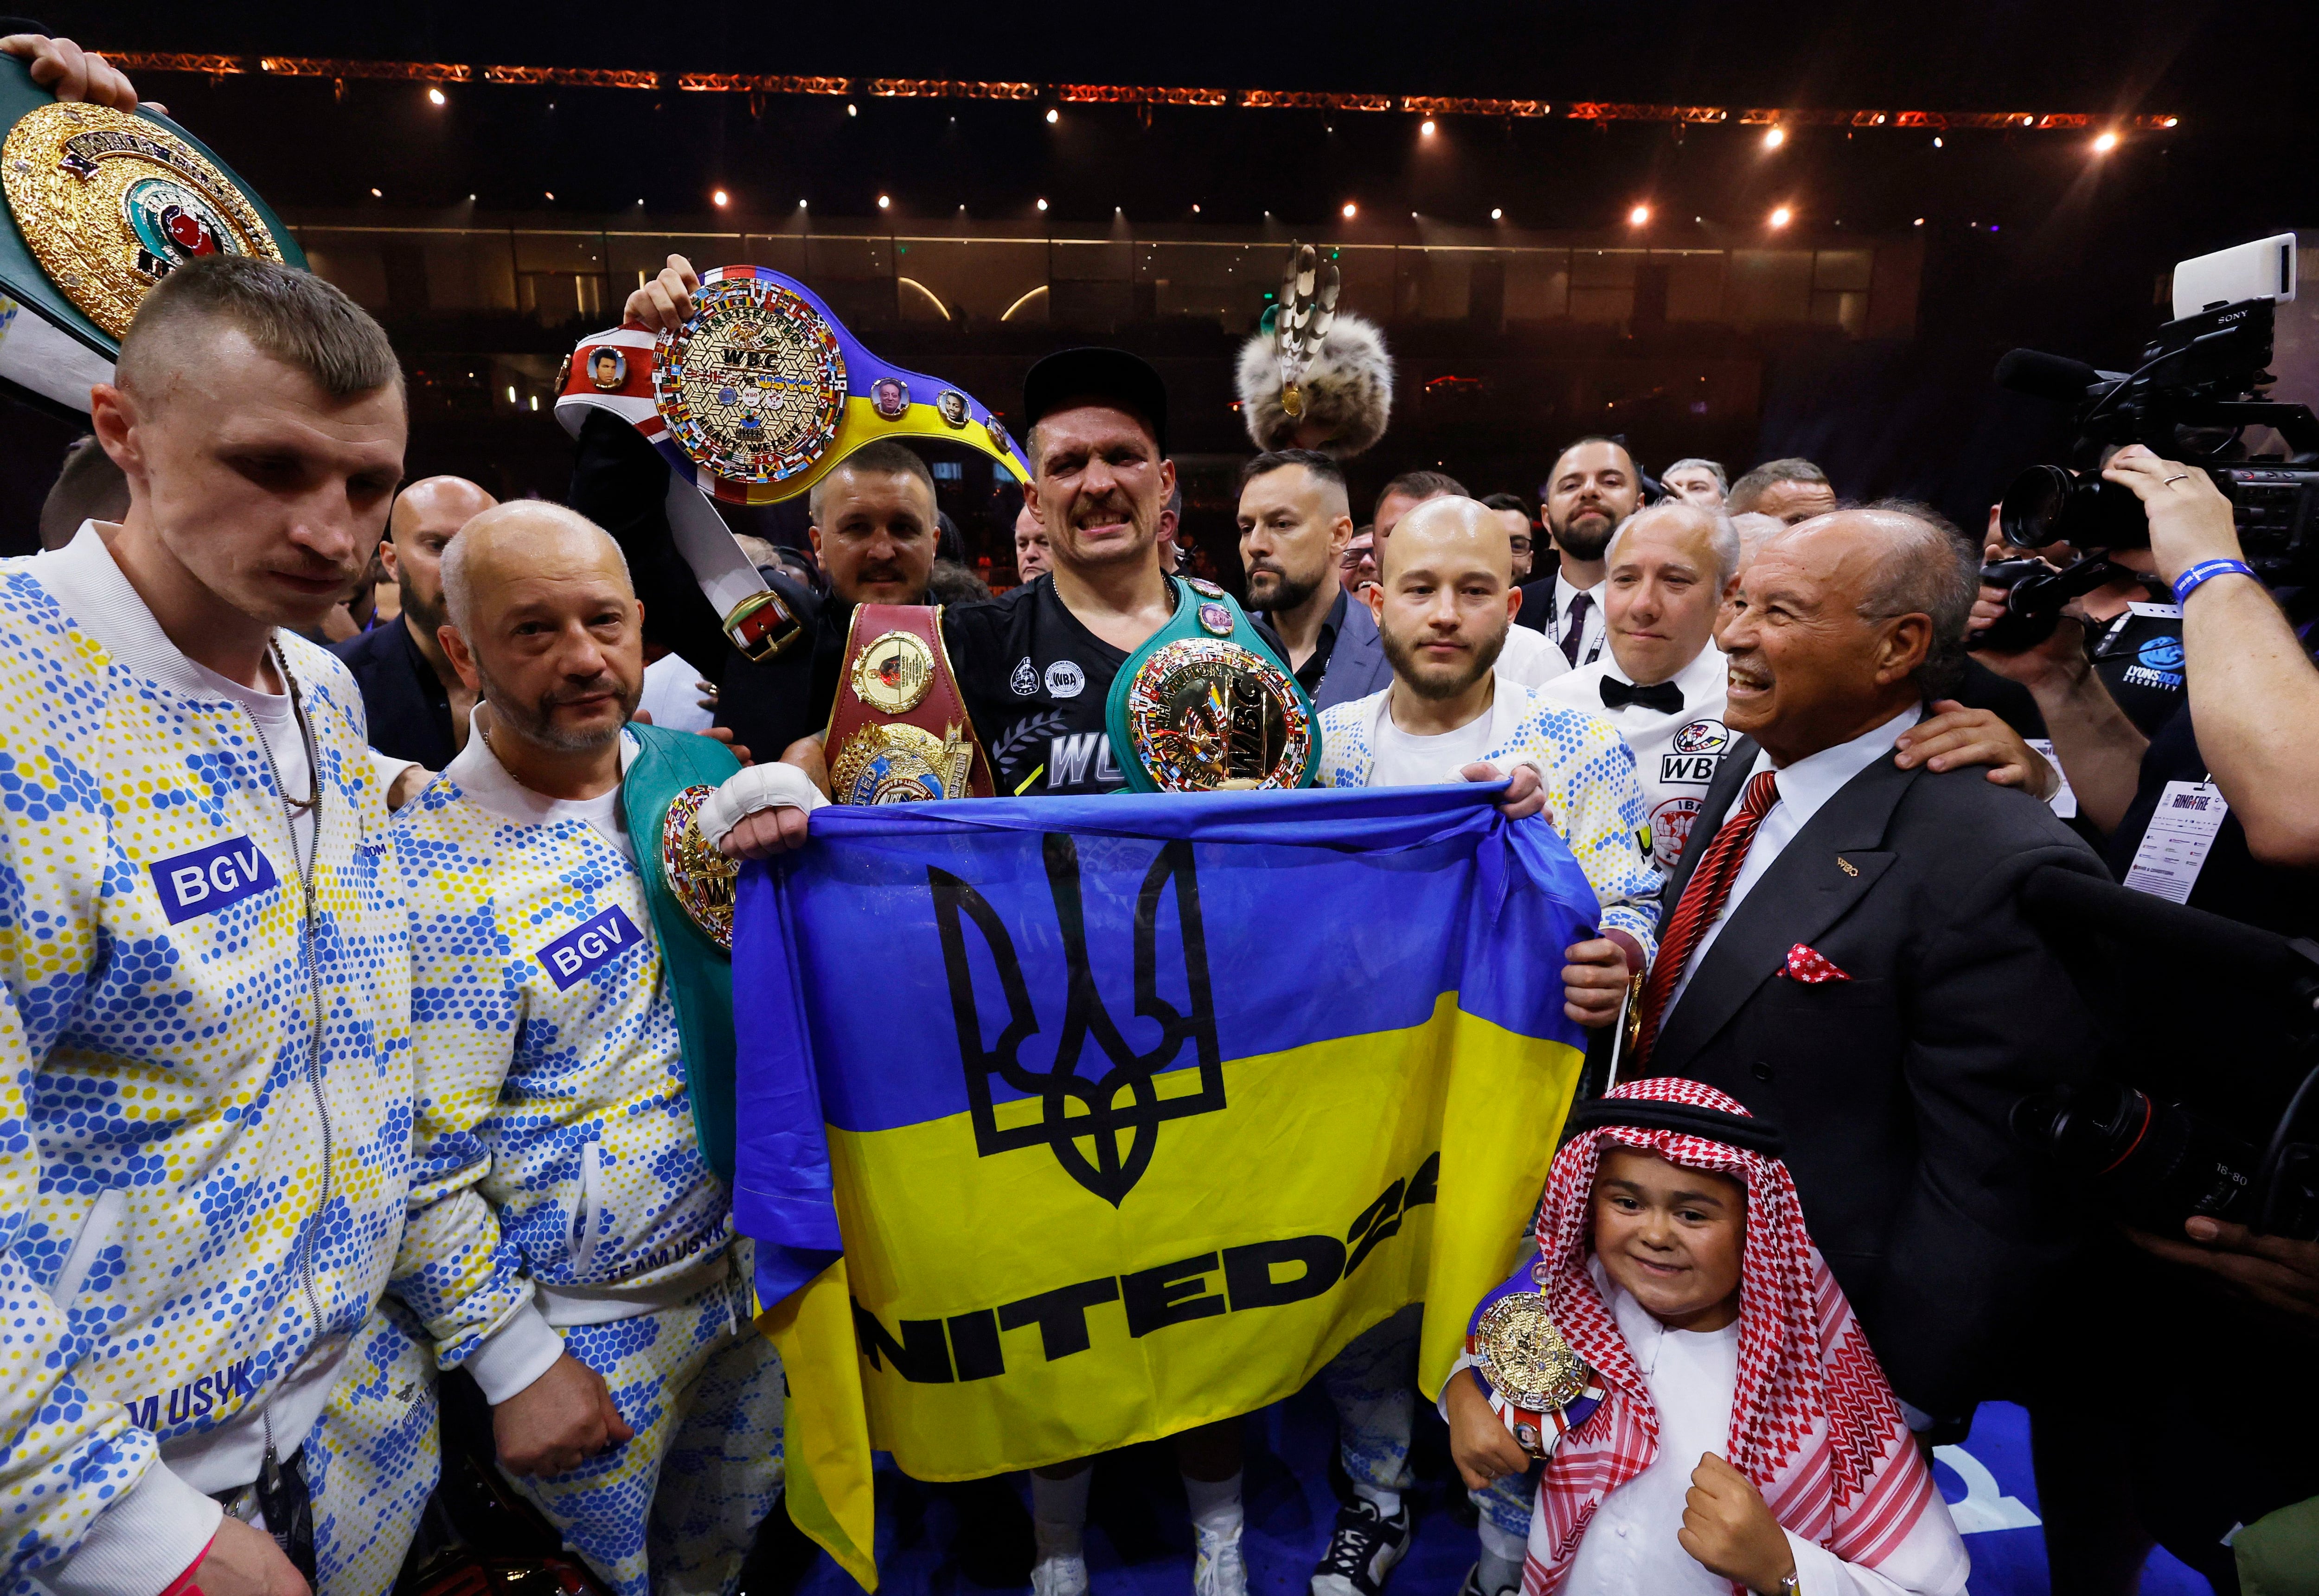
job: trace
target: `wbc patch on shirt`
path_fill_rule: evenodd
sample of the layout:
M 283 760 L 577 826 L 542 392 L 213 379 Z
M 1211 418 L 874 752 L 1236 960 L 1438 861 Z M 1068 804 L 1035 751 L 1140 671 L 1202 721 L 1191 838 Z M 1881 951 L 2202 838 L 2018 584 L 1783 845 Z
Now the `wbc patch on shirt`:
M 271 861 L 250 838 L 246 835 L 150 862 L 148 867 L 169 924 L 175 924 L 213 913 L 278 887 L 279 878 Z
M 642 938 L 636 926 L 619 907 L 614 906 L 541 948 L 538 957 L 560 991 L 566 988 L 642 943 Z

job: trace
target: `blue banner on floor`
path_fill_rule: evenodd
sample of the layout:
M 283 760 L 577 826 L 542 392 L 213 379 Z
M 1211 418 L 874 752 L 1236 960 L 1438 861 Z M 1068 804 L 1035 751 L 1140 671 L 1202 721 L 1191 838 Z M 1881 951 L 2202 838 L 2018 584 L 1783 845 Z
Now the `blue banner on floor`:
M 1317 1385 L 1247 1418 L 1244 1541 L 1251 1596 L 1304 1596 L 1314 1564 L 1327 1546 L 1335 1507 L 1329 1481 L 1329 1454 L 1336 1438 L 1334 1412 Z M 969 1486 L 921 1484 L 887 1467 L 879 1480 L 880 1596 L 952 1596 L 967 1590 L 1026 1591 L 1007 1577 L 1008 1562 L 1028 1557 L 1028 1517 L 1009 1527 L 1007 1505 L 1028 1501 L 1022 1476 Z M 1964 1445 L 1939 1449 L 1935 1473 L 1973 1561 L 1969 1596 L 2046 1596 L 2049 1586 L 2025 1411 L 2008 1403 L 1983 1404 Z M 1191 1589 L 1191 1542 L 1171 1450 L 1162 1442 L 1114 1454 L 1096 1465 L 1086 1544 L 1094 1596 L 1186 1596 Z M 1453 1483 L 1433 1476 L 1410 1494 L 1417 1519 L 1412 1551 L 1389 1580 L 1389 1596 L 1455 1596 L 1475 1558 L 1475 1532 L 1455 1512 Z M 2208 1582 L 2159 1550 L 2143 1572 L 2141 1596 L 2213 1596 Z M 859 1588 L 824 1555 L 800 1590 L 813 1596 L 842 1596 Z

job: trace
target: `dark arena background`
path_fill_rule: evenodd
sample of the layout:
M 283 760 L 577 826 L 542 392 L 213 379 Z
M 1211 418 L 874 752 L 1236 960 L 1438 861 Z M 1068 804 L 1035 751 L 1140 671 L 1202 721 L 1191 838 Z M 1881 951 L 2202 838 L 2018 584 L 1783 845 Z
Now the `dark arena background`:
M 1908 494 L 1974 525 L 2002 481 L 2064 440 L 2059 415 L 1990 385 L 1996 356 L 2022 343 L 2122 368 L 2161 315 L 2173 260 L 2308 221 L 2309 99 L 2290 38 L 2217 6 L 1371 6 L 1297 15 L 1202 3 L 1153 9 L 522 5 L 311 7 L 57 0 L 40 20 L 115 57 L 284 214 L 320 270 L 380 316 L 406 357 L 413 406 L 411 473 L 459 473 L 502 494 L 561 495 L 569 450 L 548 412 L 560 357 L 673 248 L 705 266 L 748 260 L 804 277 L 881 354 L 952 376 L 1005 413 L 1035 356 L 1070 341 L 1114 340 L 1153 358 L 1171 386 L 1188 531 L 1215 576 L 1235 583 L 1230 485 L 1249 446 L 1234 408 L 1230 359 L 1261 314 L 1291 239 L 1337 251 L 1346 305 L 1385 325 L 1400 395 L 1385 442 L 1356 463 L 1355 508 L 1397 470 L 1439 465 L 1476 491 L 1531 491 L 1562 440 L 1587 430 L 1624 435 L 1647 466 L 1702 454 L 1731 467 L 1795 453 L 1818 459 L 1845 497 Z M 0 528 L 21 552 L 70 425 L 11 405 L 0 425 Z M 939 464 L 943 500 L 995 587 L 1010 582 L 1013 492 L 964 451 Z M 2280 396 L 2308 399 L 2314 369 L 2306 303 L 2281 309 Z M 803 504 L 762 512 L 760 532 L 801 539 Z

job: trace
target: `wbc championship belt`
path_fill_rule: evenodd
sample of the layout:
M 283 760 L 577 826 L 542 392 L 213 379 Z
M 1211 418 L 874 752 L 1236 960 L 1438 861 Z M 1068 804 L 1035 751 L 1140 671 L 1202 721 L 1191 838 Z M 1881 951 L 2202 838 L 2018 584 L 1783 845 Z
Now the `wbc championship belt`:
M 149 106 L 126 113 L 94 104 L 61 102 L 32 82 L 24 62 L 0 56 L 0 379 L 51 404 L 86 414 L 93 384 L 110 381 L 118 347 L 146 293 L 176 266 L 208 255 L 239 255 L 305 266 L 305 257 L 280 220 L 208 149 Z
M 1548 1312 L 1542 1292 L 1510 1292 L 1486 1305 L 1476 1320 L 1466 1348 L 1487 1390 L 1490 1409 L 1507 1422 L 1515 1440 L 1534 1457 L 1548 1457 L 1564 1435 L 1585 1421 L 1606 1394 L 1593 1372 L 1571 1348 Z
M 863 444 L 885 437 L 926 437 L 961 443 L 989 455 L 1024 482 L 1031 475 L 997 417 L 959 389 L 883 361 L 855 338 L 802 282 L 767 268 L 742 266 L 708 269 L 692 297 L 692 316 L 672 336 L 626 326 L 583 338 L 564 372 L 555 415 L 574 437 L 590 409 L 618 415 L 653 445 L 671 471 L 666 506 L 672 536 L 737 648 L 753 659 L 769 659 L 796 641 L 803 629 L 727 529 L 714 503 L 762 506 L 801 495 Z
M 871 805 L 993 796 L 996 789 L 986 755 L 977 737 L 943 644 L 939 606 L 860 605 L 854 611 L 825 745 L 832 798 L 838 804 Z
M 1224 589 L 1199 578 L 1178 578 L 1178 607 L 1169 622 L 1119 667 L 1106 705 L 1106 725 L 1114 757 L 1132 790 L 1169 792 L 1293 789 L 1312 785 L 1320 762 L 1320 731 L 1308 696 Z

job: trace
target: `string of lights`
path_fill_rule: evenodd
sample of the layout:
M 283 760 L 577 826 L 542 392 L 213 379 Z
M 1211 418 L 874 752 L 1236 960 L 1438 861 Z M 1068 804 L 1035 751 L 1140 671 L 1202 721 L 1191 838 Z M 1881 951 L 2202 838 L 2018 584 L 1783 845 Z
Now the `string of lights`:
M 1543 100 L 1163 86 L 712 73 L 364 60 L 293 57 L 107 51 L 107 59 L 132 73 L 188 73 L 217 78 L 251 73 L 293 77 L 409 81 L 433 85 L 476 83 L 770 95 L 1035 101 L 1048 99 L 1062 104 L 1120 104 L 1399 113 L 1430 117 L 1551 118 L 1597 123 L 1636 122 L 1704 125 L 2024 131 L 2083 130 L 2098 122 L 2113 130 L 2162 131 L 2179 128 L 2180 117 L 2165 113 L 2110 117 L 2071 112 L 1952 112 L 1864 108 L 1742 108 L 1577 100 L 1557 104 Z

